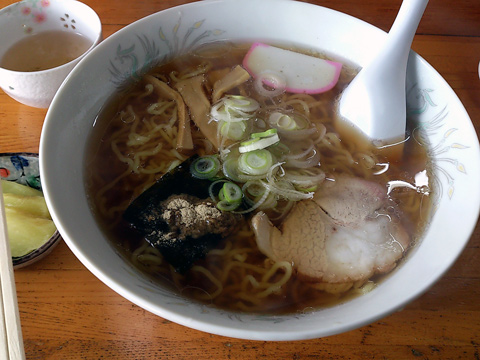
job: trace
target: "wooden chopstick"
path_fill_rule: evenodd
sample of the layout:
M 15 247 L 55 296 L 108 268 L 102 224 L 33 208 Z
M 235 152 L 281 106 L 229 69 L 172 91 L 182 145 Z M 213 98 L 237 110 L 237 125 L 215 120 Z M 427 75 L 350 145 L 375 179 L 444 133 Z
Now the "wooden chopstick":
M 18 305 L 11 253 L 6 223 L 6 217 L 4 204 L 2 187 L 0 181 L 0 302 L 1 308 L 0 313 L 0 319 L 2 322 L 0 325 L 0 341 L 3 350 L 0 350 L 1 359 L 12 360 L 25 360 L 25 355 Z
M 0 359 L 9 359 L 8 348 L 8 340 L 5 319 L 4 308 L 2 296 L 1 278 L 0 280 Z

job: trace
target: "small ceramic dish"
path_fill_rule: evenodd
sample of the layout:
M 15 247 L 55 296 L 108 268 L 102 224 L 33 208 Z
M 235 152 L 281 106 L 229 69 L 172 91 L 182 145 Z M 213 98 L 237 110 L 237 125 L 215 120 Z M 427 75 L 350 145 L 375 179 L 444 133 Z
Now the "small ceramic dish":
M 39 159 L 38 154 L 32 153 L 0 153 L 0 178 L 4 180 L 11 181 L 42 191 L 39 169 Z M 51 252 L 61 239 L 58 229 L 42 246 L 31 252 L 21 257 L 12 257 L 14 269 L 16 269 L 24 267 L 38 261 L 43 258 Z
M 47 108 L 65 78 L 81 59 L 101 41 L 102 29 L 100 19 L 93 9 L 82 3 L 74 0 L 24 0 L 6 7 L 0 10 L 0 59 L 2 59 L 10 48 L 16 44 L 38 34 L 49 32 L 75 33 L 86 39 L 90 45 L 80 56 L 62 65 L 39 71 L 15 71 L 0 66 L 0 87 L 12 98 L 26 105 L 41 108 Z M 35 59 L 46 61 L 43 55 L 40 59 Z M 55 39 L 49 39 L 50 43 Z

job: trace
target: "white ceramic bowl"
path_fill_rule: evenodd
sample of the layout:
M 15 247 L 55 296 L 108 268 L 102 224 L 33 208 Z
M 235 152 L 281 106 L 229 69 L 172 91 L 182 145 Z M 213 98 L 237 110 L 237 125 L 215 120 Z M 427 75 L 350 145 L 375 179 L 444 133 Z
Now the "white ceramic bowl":
M 46 197 L 58 229 L 71 249 L 87 268 L 112 289 L 142 308 L 177 323 L 211 333 L 240 338 L 263 340 L 290 340 L 322 337 L 350 330 L 372 322 L 402 307 L 430 287 L 454 262 L 468 241 L 478 217 L 480 200 L 480 154 L 477 136 L 466 111 L 452 90 L 440 75 L 418 55 L 412 53 L 409 62 L 409 111 L 416 118 L 431 142 L 437 188 L 434 214 L 424 238 L 409 254 L 408 259 L 375 289 L 367 294 L 336 306 L 306 314 L 270 315 L 239 314 L 204 306 L 180 297 L 150 281 L 117 254 L 98 227 L 88 205 L 84 185 L 84 155 L 87 138 L 98 113 L 119 84 L 132 75 L 150 67 L 152 57 L 160 59 L 192 44 L 225 39 L 248 39 L 297 45 L 327 52 L 362 65 L 368 60 L 368 54 L 385 40 L 384 32 L 362 21 L 335 11 L 307 4 L 281 0 L 262 0 L 224 1 L 220 0 L 194 3 L 160 12 L 134 23 L 108 38 L 88 55 L 69 76 L 59 91 L 48 112 L 41 138 L 41 170 Z
M 79 57 L 65 64 L 47 70 L 30 72 L 13 71 L 0 67 L 0 86 L 9 96 L 26 105 L 41 108 L 47 108 L 61 84 L 72 69 L 90 50 L 100 42 L 102 34 L 101 22 L 95 11 L 83 3 L 73 0 L 25 0 L 0 9 L 0 59 L 10 47 L 19 41 L 31 35 L 54 30 L 68 31 L 78 33 L 90 40 L 91 46 Z

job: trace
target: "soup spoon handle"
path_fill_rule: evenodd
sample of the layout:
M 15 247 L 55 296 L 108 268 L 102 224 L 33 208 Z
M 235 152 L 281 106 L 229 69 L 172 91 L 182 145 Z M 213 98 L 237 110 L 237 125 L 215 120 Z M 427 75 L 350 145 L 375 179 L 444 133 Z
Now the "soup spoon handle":
M 425 10 L 428 0 L 404 0 L 392 27 L 386 38 L 385 42 L 379 52 L 358 74 L 344 91 L 341 96 L 339 104 L 339 114 L 343 119 L 351 122 L 370 139 L 381 145 L 404 140 L 406 123 L 406 93 L 405 89 L 407 64 L 411 45 L 419 23 Z

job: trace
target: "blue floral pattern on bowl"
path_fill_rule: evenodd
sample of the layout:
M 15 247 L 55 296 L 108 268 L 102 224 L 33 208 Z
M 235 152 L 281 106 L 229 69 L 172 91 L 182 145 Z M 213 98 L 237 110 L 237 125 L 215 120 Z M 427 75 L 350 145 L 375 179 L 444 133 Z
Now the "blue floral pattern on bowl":
M 225 32 L 220 29 L 209 30 L 204 28 L 205 20 L 199 20 L 183 29 L 181 16 L 178 21 L 168 32 L 160 25 L 157 38 L 150 38 L 144 34 L 140 34 L 136 35 L 137 41 L 126 46 L 118 44 L 114 58 L 110 60 L 110 66 L 109 71 L 113 77 L 112 81 L 120 91 L 131 82 L 128 80 L 138 80 L 144 74 L 158 64 L 167 62 L 176 55 L 187 52 L 207 40 L 213 40 L 218 36 Z M 181 29 L 185 30 L 181 36 Z M 139 47 L 142 51 L 137 51 Z
M 424 140 L 428 138 L 435 138 L 440 139 L 433 143 L 429 144 L 429 157 L 434 160 L 432 164 L 432 172 L 434 177 L 430 179 L 433 185 L 433 211 L 435 211 L 440 200 L 444 195 L 445 189 L 439 177 L 441 176 L 445 177 L 447 186 L 446 194 L 451 201 L 455 191 L 455 181 L 457 176 L 467 176 L 467 171 L 466 167 L 454 154 L 455 151 L 469 149 L 470 147 L 461 143 L 461 140 L 456 139 L 457 128 L 448 126 L 447 120 L 449 113 L 448 108 L 448 104 L 438 104 L 436 100 L 436 91 L 431 88 L 419 88 L 415 84 L 408 93 L 407 108 L 409 117 L 414 118 L 418 116 L 422 116 L 421 120 L 418 119 L 418 126 L 415 130 L 413 136 L 418 136 Z M 433 134 L 441 134 L 441 137 L 434 137 Z

